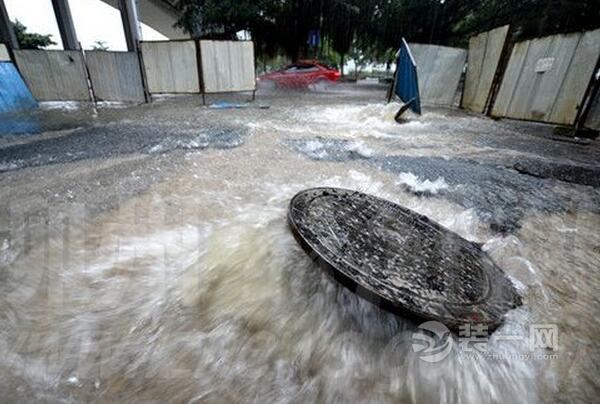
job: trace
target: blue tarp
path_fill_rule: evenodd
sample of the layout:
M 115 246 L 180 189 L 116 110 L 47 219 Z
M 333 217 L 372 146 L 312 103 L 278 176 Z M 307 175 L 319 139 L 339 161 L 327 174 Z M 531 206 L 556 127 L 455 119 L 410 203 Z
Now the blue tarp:
M 17 113 L 13 114 L 2 114 L 0 117 L 0 135 L 8 134 L 13 135 L 17 135 L 36 134 L 41 132 L 39 120 L 38 116 L 31 116 L 30 112 L 27 115 Z
M 37 108 L 38 105 L 13 63 L 9 62 L 0 62 L 0 113 L 13 112 Z
M 395 93 L 404 103 L 408 105 L 411 110 L 417 114 L 421 114 L 421 110 L 417 71 L 417 67 L 407 43 L 403 37 L 402 44 L 398 52 L 396 73 L 395 80 Z

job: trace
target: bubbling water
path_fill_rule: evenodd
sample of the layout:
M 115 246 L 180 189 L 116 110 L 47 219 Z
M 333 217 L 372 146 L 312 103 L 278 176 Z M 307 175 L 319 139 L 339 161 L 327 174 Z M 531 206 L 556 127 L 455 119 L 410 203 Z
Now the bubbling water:
M 89 218 L 76 202 L 51 207 L 37 217 L 22 218 L 36 203 L 32 197 L 13 207 L 10 242 L 0 238 L 0 390 L 5 401 L 258 402 L 535 402 L 554 398 L 594 398 L 594 343 L 599 331 L 594 321 L 596 311 L 599 215 L 592 212 L 527 212 L 520 230 L 510 234 L 496 234 L 474 206 L 463 206 L 444 197 L 455 190 L 449 180 L 385 173 L 368 162 L 382 152 L 411 155 L 479 153 L 482 144 L 453 144 L 445 132 L 474 130 L 494 124 L 467 116 L 454 120 L 435 113 L 401 127 L 392 121 L 395 107 L 371 104 L 272 109 L 266 119 L 256 119 L 257 110 L 239 110 L 239 123 L 253 133 L 231 149 L 202 149 L 167 145 L 169 155 L 149 150 L 151 167 L 163 170 L 166 179 L 113 209 Z M 416 336 L 421 322 L 390 314 L 361 299 L 325 275 L 298 246 L 286 225 L 287 203 L 296 192 L 315 185 L 351 188 L 399 203 L 437 221 L 463 237 L 479 243 L 519 287 L 526 304 L 508 313 L 505 323 L 490 336 L 484 352 L 473 347 L 455 334 L 442 335 L 444 358 L 431 363 Z M 530 351 L 526 343 L 530 325 L 540 322 L 559 324 L 561 359 L 547 358 L 547 350 Z M 22 194 L 66 173 L 76 182 L 70 165 L 5 174 Z M 315 133 L 340 141 L 348 158 L 330 159 L 306 158 L 281 140 L 300 135 L 314 154 L 325 150 Z M 164 106 L 153 109 L 158 119 L 190 119 L 231 121 L 219 111 Z M 555 190 L 583 201 L 590 189 L 556 184 Z M 94 160 L 74 166 L 92 173 L 101 164 Z M 90 191 L 86 186 L 72 198 Z M 178 161 L 173 169 L 166 160 Z

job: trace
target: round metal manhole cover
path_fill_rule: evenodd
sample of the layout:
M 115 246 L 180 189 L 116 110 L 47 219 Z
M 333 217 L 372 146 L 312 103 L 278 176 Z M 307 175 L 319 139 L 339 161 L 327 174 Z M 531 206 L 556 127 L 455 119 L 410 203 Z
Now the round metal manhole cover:
M 381 307 L 398 314 L 439 321 L 454 329 L 465 323 L 479 323 L 494 328 L 500 324 L 505 313 L 521 304 L 521 299 L 508 278 L 476 244 L 466 240 L 426 217 L 388 201 L 355 191 L 335 188 L 315 188 L 300 192 L 291 199 L 288 215 L 289 224 L 297 240 L 309 255 L 346 287 Z

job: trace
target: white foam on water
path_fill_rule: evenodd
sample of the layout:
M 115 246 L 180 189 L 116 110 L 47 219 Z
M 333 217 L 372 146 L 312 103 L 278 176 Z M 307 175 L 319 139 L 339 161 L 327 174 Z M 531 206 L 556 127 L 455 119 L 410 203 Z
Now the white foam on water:
M 245 125 L 252 129 L 259 129 L 271 131 L 287 133 L 291 134 L 310 135 L 319 135 L 322 133 L 306 125 L 299 125 L 292 122 L 287 123 L 283 124 L 267 120 L 259 122 L 250 122 Z
M 489 254 L 492 258 L 510 277 L 518 288 L 521 294 L 526 294 L 532 291 L 540 294 L 544 301 L 548 302 L 549 298 L 546 290 L 542 283 L 542 279 L 537 268 L 525 255 L 525 249 L 519 238 L 514 235 L 500 236 L 489 239 L 481 248 Z
M 20 160 L 16 161 L 15 161 L 8 163 L 6 163 L 0 162 L 0 171 L 9 171 L 14 170 L 20 168 L 24 165 L 24 161 Z
M 475 209 L 471 208 L 464 211 L 441 222 L 443 226 L 460 235 L 464 238 L 471 241 L 476 241 L 480 238 L 478 237 L 480 225 L 481 225 L 476 213 Z
M 397 184 L 401 185 L 411 192 L 415 193 L 435 195 L 439 193 L 440 191 L 448 189 L 449 187 L 444 178 L 439 176 L 435 181 L 431 181 L 428 179 L 421 179 L 413 173 L 401 172 Z
M 369 158 L 373 156 L 375 152 L 362 141 L 352 141 L 347 145 L 346 149 L 350 152 L 357 154 L 357 155 L 365 158 Z
M 456 336 L 452 336 L 452 349 L 447 358 L 433 365 L 423 361 L 413 347 L 413 325 L 403 318 L 384 312 L 340 286 L 325 275 L 298 246 L 286 227 L 284 206 L 262 210 L 257 217 L 255 207 L 240 208 L 236 217 L 223 221 L 208 234 L 198 261 L 190 266 L 181 278 L 179 292 L 185 305 L 207 320 L 220 325 L 194 339 L 209 353 L 222 346 L 236 346 L 236 351 L 224 348 L 219 355 L 210 360 L 212 373 L 202 376 L 211 380 L 234 379 L 238 369 L 246 371 L 249 379 L 277 378 L 283 384 L 269 387 L 271 392 L 284 388 L 307 400 L 315 398 L 312 391 L 313 382 L 318 382 L 320 394 L 328 401 L 341 397 L 351 401 L 361 401 L 353 384 L 360 379 L 366 387 L 360 390 L 371 398 L 389 395 L 415 402 L 452 402 L 458 397 L 463 403 L 474 403 L 519 400 L 536 400 L 537 390 L 531 388 L 530 381 L 536 374 L 534 363 L 519 356 L 525 353 L 523 345 L 490 338 L 488 351 L 505 357 L 499 361 L 487 359 L 486 354 L 461 347 Z M 350 170 L 347 176 L 329 178 L 324 185 L 363 190 L 381 196 L 385 194 L 383 185 L 364 172 Z M 507 335 L 522 335 L 528 320 L 528 312 L 515 309 L 498 332 Z M 460 223 L 475 221 L 472 210 L 466 210 L 457 218 L 447 218 L 451 228 L 458 229 Z M 245 335 L 244 328 L 254 330 L 249 345 L 236 343 Z M 293 188 L 302 188 L 306 186 L 293 186 L 272 201 L 287 201 L 283 196 Z
M 416 117 L 411 116 L 409 121 L 403 124 L 398 124 L 393 118 L 402 105 L 395 102 L 387 104 L 382 103 L 362 105 L 352 105 L 312 108 L 307 111 L 295 113 L 296 120 L 305 122 L 307 127 L 316 126 L 321 127 L 326 126 L 331 129 L 329 135 L 335 137 L 363 137 L 386 138 L 410 134 L 425 129 L 429 124 Z
M 84 103 L 77 101 L 45 101 L 38 103 L 41 109 L 55 110 L 55 109 L 67 111 L 74 111 L 79 109 L 83 106 L 89 103 Z
M 312 158 L 319 159 L 323 159 L 328 157 L 328 153 L 325 149 L 326 146 L 323 140 L 314 139 L 316 140 L 310 140 L 304 143 L 297 145 L 300 151 Z

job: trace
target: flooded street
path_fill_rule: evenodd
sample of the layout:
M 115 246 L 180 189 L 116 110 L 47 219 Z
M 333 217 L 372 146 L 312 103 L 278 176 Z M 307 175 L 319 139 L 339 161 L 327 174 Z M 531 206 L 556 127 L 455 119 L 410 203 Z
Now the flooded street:
M 202 107 L 198 98 L 168 100 L 138 107 L 40 111 L 36 116 L 39 135 L 0 135 L 0 374 L 1 402 L 399 402 L 488 403 L 505 402 L 595 402 L 600 392 L 600 298 L 600 184 L 600 148 L 597 142 L 558 141 L 550 126 L 505 120 L 497 121 L 455 110 L 424 107 L 424 114 L 401 126 L 392 119 L 399 106 L 383 104 L 385 91 L 381 87 L 341 85 L 327 92 L 261 92 L 246 109 L 220 110 Z M 287 205 L 295 192 L 314 186 L 346 187 L 385 198 L 424 214 L 465 238 L 478 243 L 511 278 L 524 298 L 524 306 L 510 312 L 505 323 L 490 336 L 486 353 L 463 346 L 455 334 L 450 355 L 438 363 L 427 363 L 414 351 L 412 335 L 419 323 L 384 312 L 333 282 L 297 245 L 286 224 Z M 532 325 L 557 325 L 559 350 L 531 349 L 526 342 Z M 515 164 L 550 167 L 549 179 L 514 170 Z M 574 167 L 593 176 L 567 175 L 554 167 Z

